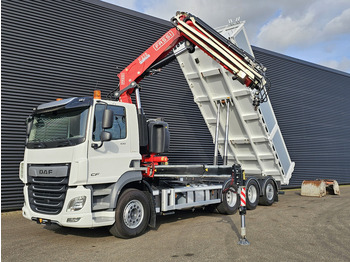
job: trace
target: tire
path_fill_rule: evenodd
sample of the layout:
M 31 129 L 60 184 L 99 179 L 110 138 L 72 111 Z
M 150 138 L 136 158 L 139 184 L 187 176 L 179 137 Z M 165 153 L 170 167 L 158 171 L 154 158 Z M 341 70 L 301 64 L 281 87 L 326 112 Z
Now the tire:
M 214 213 L 217 212 L 217 206 L 219 205 L 215 204 L 213 204 L 211 205 L 205 206 L 205 210 L 210 213 Z
M 150 215 L 150 205 L 146 194 L 140 190 L 134 189 L 128 189 L 123 192 L 118 201 L 117 206 L 115 213 L 115 221 L 114 225 L 110 229 L 110 233 L 115 236 L 121 238 L 130 238 L 135 237 L 141 235 L 145 231 L 148 226 Z
M 237 212 L 240 203 L 239 202 L 239 196 L 237 193 L 237 188 L 230 186 L 226 192 L 225 193 L 224 192 L 222 197 L 223 201 L 217 206 L 217 210 L 220 214 L 224 214 L 231 215 Z
M 268 180 L 265 185 L 264 189 L 264 193 L 262 197 L 260 199 L 259 204 L 266 206 L 269 206 L 273 204 L 275 200 L 275 195 L 276 197 L 277 191 L 274 183 L 272 180 Z
M 257 184 L 256 180 L 249 180 L 249 181 L 246 187 L 247 197 L 246 206 L 248 210 L 254 210 L 257 206 L 259 203 L 259 197 L 260 195 L 258 183 Z

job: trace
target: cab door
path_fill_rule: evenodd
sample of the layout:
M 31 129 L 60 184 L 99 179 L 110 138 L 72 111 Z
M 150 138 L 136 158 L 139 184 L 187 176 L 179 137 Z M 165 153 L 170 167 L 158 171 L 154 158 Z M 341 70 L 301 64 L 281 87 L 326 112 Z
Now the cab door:
M 94 108 L 93 121 L 88 152 L 88 183 L 103 183 L 116 182 L 121 175 L 130 170 L 132 162 L 136 159 L 139 160 L 141 157 L 135 146 L 135 140 L 138 141 L 138 132 L 135 133 L 133 126 L 135 126 L 134 114 L 133 109 L 122 103 L 113 105 L 107 105 L 103 103 L 97 103 Z M 111 133 L 111 140 L 104 142 L 100 148 L 95 149 L 90 145 L 95 144 L 101 145 L 101 138 L 103 113 L 105 109 L 110 109 L 113 113 L 113 124 L 112 128 L 104 130 Z

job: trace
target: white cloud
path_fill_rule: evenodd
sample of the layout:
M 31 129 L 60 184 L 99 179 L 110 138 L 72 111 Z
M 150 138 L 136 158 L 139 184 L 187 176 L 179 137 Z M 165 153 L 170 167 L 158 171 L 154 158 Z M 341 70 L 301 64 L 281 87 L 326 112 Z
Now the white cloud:
M 335 60 L 321 61 L 320 64 L 324 66 L 336 69 L 342 71 L 346 72 L 350 72 L 350 58 L 346 57 L 344 57 L 340 60 Z
M 271 4 L 264 4 L 263 1 L 253 1 L 230 0 L 218 0 L 214 1 L 204 0 L 179 0 L 175 1 L 163 0 L 148 0 L 147 5 L 144 10 L 145 13 L 168 20 L 175 15 L 176 11 L 184 11 L 189 12 L 199 17 L 211 26 L 216 27 L 226 25 L 229 19 L 235 19 L 239 17 L 243 20 L 249 21 L 249 26 L 263 23 L 265 21 L 275 12 L 275 7 Z M 260 11 L 264 9 L 264 13 Z
M 329 21 L 325 27 L 324 32 L 325 34 L 330 35 L 349 34 L 350 34 L 350 8 L 349 8 L 345 10 L 340 14 L 340 15 L 334 18 L 330 21 Z
M 184 0 L 105 0 L 105 1 L 157 17 L 168 20 L 178 11 L 187 11 L 199 17 L 214 28 L 227 24 L 228 19 L 234 19 L 238 17 L 246 21 L 245 27 L 250 43 L 263 48 L 297 57 L 315 63 L 321 64 L 345 71 L 350 72 L 350 70 L 346 65 L 350 58 L 349 49 L 344 46 L 344 42 L 350 42 L 350 0 L 295 0 L 291 1 L 271 0 L 267 1 L 257 0 Z M 299 54 L 304 54 L 303 58 Z
M 316 28 L 312 26 L 315 21 L 315 14 L 309 13 L 303 17 L 299 19 L 294 18 L 289 16 L 285 17 L 286 16 L 281 15 L 261 28 L 260 32 L 257 37 L 257 42 L 258 46 L 269 49 L 277 51 L 283 51 L 288 47 L 292 45 L 299 45 L 309 43 L 314 41 L 319 36 L 320 32 Z
M 295 12 L 288 14 L 288 10 L 283 11 L 281 15 L 263 26 L 260 31 L 257 38 L 257 45 L 269 49 L 282 52 L 292 45 L 304 48 L 322 41 L 328 41 L 344 33 L 350 33 L 349 29 L 350 17 L 350 2 L 340 1 L 321 0 L 303 8 L 303 13 L 297 13 Z

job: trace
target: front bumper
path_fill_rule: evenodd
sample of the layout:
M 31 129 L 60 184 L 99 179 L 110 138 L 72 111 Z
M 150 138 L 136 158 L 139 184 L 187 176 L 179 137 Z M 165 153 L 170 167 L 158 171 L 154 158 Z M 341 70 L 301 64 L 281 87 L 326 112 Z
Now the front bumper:
M 61 226 L 69 227 L 82 228 L 90 228 L 104 226 L 108 226 L 113 224 L 115 220 L 115 215 L 114 211 L 109 211 L 91 212 L 92 208 L 91 194 L 91 190 L 82 186 L 78 186 L 74 188 L 68 188 L 66 196 L 62 210 L 59 214 L 55 215 L 51 215 L 35 212 L 31 209 L 29 205 L 28 192 L 28 187 L 25 185 L 24 190 L 25 202 L 22 211 L 23 216 L 28 219 L 37 221 L 39 223 L 48 223 L 57 224 Z M 86 196 L 86 201 L 82 209 L 75 211 L 67 211 L 67 207 L 69 202 L 74 198 L 80 196 Z

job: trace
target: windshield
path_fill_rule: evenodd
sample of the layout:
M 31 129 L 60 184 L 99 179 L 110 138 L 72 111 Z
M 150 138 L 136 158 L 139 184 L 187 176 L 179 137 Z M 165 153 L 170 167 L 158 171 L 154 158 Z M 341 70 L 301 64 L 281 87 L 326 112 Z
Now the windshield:
M 33 121 L 27 145 L 28 148 L 47 148 L 76 145 L 85 141 L 86 125 L 87 123 L 88 107 L 80 108 L 66 109 L 40 113 L 34 115 L 32 121 Z

